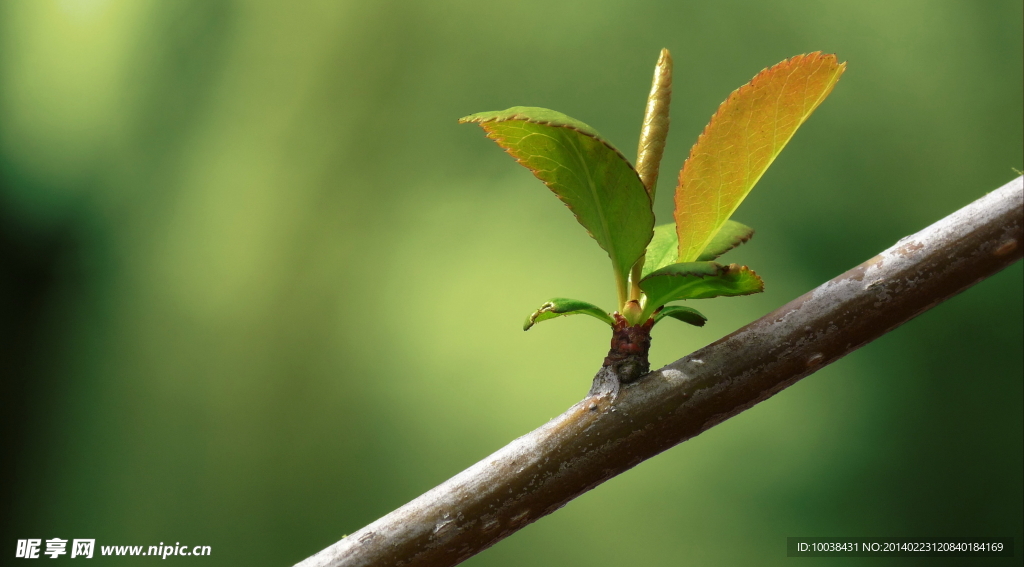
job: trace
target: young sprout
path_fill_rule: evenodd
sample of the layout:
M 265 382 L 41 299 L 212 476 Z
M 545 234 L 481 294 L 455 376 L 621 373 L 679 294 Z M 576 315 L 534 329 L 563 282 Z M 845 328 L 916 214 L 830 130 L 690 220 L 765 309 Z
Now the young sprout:
M 846 68 L 835 56 L 818 52 L 795 56 L 761 72 L 722 103 L 690 151 L 678 178 L 673 223 L 655 226 L 653 208 L 658 173 L 668 131 L 671 95 L 672 61 L 668 50 L 661 50 L 644 116 L 635 167 L 591 126 L 552 110 L 527 106 L 474 114 L 459 121 L 478 123 L 490 137 L 553 191 L 610 257 L 618 301 L 617 310 L 610 313 L 592 303 L 566 298 L 552 298 L 526 319 L 524 331 L 539 322 L 561 316 L 587 314 L 612 326 L 612 346 L 592 390 L 615 389 L 649 372 L 650 329 L 667 316 L 699 327 L 708 319 L 694 309 L 671 302 L 763 292 L 763 281 L 748 267 L 715 262 L 716 258 L 752 238 L 754 230 L 729 218 L 806 119 L 828 95 Z

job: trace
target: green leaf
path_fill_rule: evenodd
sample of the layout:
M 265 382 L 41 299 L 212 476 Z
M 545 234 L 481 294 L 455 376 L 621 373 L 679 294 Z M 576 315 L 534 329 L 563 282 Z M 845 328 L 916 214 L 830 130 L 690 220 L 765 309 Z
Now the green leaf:
M 672 301 L 727 296 L 746 295 L 763 291 L 763 283 L 759 276 L 747 267 L 734 264 L 724 265 L 713 262 L 690 262 L 670 265 L 651 274 L 641 280 L 640 286 L 647 298 L 645 306 L 643 321 L 656 309 Z
M 640 277 L 645 277 L 651 273 L 672 264 L 678 262 L 678 235 L 674 222 L 654 227 L 654 235 L 647 248 L 645 263 Z M 710 261 L 750 239 L 754 233 L 753 229 L 740 223 L 729 220 L 724 223 L 722 227 L 698 259 L 698 261 Z
M 655 271 L 678 261 L 678 237 L 674 223 L 654 226 L 653 238 L 647 247 L 644 265 L 641 274 L 641 278 L 646 276 Z
M 536 323 L 561 316 L 586 314 L 597 318 L 614 327 L 614 321 L 607 312 L 592 304 L 582 301 L 564 298 L 553 298 L 528 317 L 524 324 L 524 331 L 529 329 Z
M 710 261 L 717 258 L 726 252 L 748 241 L 754 235 L 754 230 L 747 226 L 732 220 L 727 220 L 698 258 L 698 261 Z
M 676 306 L 667 306 L 656 312 L 653 317 L 656 323 L 665 317 L 671 317 L 695 326 L 703 327 L 708 318 L 696 310 L 688 307 L 675 305 Z
M 484 112 L 462 118 L 460 122 L 478 122 L 491 138 L 542 181 L 565 203 L 588 232 L 610 256 L 620 295 L 620 305 L 623 301 L 630 268 L 643 253 L 652 236 L 654 220 L 650 197 L 636 172 L 625 157 L 588 125 L 552 110 L 529 107 L 515 107 L 502 111 Z

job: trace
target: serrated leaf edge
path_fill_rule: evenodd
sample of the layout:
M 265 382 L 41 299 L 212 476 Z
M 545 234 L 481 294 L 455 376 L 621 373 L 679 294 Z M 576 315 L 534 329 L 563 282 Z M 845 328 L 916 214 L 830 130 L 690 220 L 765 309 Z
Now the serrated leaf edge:
M 755 271 L 746 266 L 741 266 L 735 263 L 725 265 L 715 262 L 708 262 L 717 266 L 715 274 L 702 274 L 695 272 L 658 273 L 672 266 L 668 266 L 657 271 L 653 272 L 641 280 L 641 287 L 643 281 L 649 278 L 656 276 L 663 277 L 696 276 L 701 279 L 714 278 L 719 278 L 727 274 L 731 271 L 738 271 L 747 270 L 760 284 L 759 289 L 743 293 L 737 294 L 731 297 L 749 295 L 764 292 L 764 281 Z M 644 311 L 653 314 L 654 310 L 667 304 L 655 306 L 653 305 L 646 305 Z M 679 301 L 683 299 L 670 300 L 673 301 Z
M 653 211 L 653 201 L 635 167 L 624 154 L 604 138 L 595 129 L 583 123 L 593 131 L 588 132 L 572 125 L 556 123 L 551 121 L 532 119 L 525 115 L 515 114 L 508 117 L 492 117 L 484 119 L 473 119 L 473 114 L 459 119 L 459 123 L 478 123 L 485 132 L 486 137 L 496 142 L 503 151 L 512 157 L 518 163 L 536 176 L 532 168 L 514 154 L 499 141 L 500 135 L 482 126 L 487 123 L 517 121 L 571 130 L 595 140 L 614 152 L 627 166 L 634 174 L 645 194 L 648 206 L 652 212 L 648 238 L 644 248 L 649 244 L 653 234 L 655 223 Z M 562 196 L 543 180 L 538 178 L 570 211 L 590 237 L 600 244 L 591 229 L 585 225 L 580 217 L 569 205 Z M 640 255 L 633 259 L 631 265 L 624 268 L 627 279 L 632 266 L 645 254 L 642 250 Z M 606 254 L 612 255 L 611 250 L 605 250 Z
M 615 153 L 636 174 L 641 186 L 645 186 L 635 167 L 625 155 L 596 131 L 588 132 L 577 127 L 567 124 L 560 124 L 549 121 L 531 119 L 525 116 L 516 114 L 505 118 L 494 117 L 482 120 L 473 119 L 468 120 L 472 115 L 459 119 L 459 123 L 476 123 L 481 125 L 492 122 L 496 122 L 519 121 L 559 128 L 563 128 L 576 131 L 582 135 L 589 137 L 599 142 Z M 487 138 L 497 141 L 492 132 L 485 129 Z M 516 161 L 528 169 L 519 159 L 512 156 Z M 502 148 L 506 153 L 510 153 L 508 149 Z
M 749 81 L 733 91 L 718 107 L 692 147 L 679 173 L 676 191 L 681 186 L 683 174 L 690 160 L 712 127 L 721 119 L 722 111 L 729 103 L 749 90 L 753 89 L 759 82 L 764 81 L 764 77 L 774 69 L 787 65 L 791 65 L 800 60 L 812 57 L 816 59 L 833 59 L 837 64 L 837 69 L 830 87 L 823 91 L 819 97 L 811 107 L 811 110 L 803 115 L 797 128 L 803 124 L 827 96 L 831 93 L 847 66 L 846 62 L 839 63 L 836 54 L 825 54 L 821 50 L 809 53 L 796 55 L 769 67 L 765 67 Z M 766 165 L 760 176 L 751 183 L 751 188 L 757 184 L 760 179 L 770 167 L 789 141 L 788 139 L 784 145 Z M 717 231 L 707 237 L 701 250 L 705 249 Z M 685 262 L 681 255 L 680 249 L 679 262 Z
M 756 231 L 752 228 L 737 221 L 732 221 L 750 229 L 750 231 L 745 238 L 742 238 L 724 251 L 707 260 L 701 260 L 704 254 L 717 234 L 712 236 L 701 255 L 696 261 L 712 261 L 733 250 L 752 239 Z M 719 232 L 725 228 L 725 222 L 719 230 Z M 732 219 L 727 219 L 727 222 Z

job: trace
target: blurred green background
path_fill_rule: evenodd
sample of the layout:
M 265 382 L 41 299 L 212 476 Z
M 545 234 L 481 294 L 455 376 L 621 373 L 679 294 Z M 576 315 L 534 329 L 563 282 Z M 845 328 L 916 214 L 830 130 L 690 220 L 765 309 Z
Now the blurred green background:
M 653 64 L 661 47 L 671 48 L 676 63 L 673 119 L 656 208 L 660 223 L 671 220 L 671 188 L 685 154 L 721 100 L 763 68 L 795 54 L 823 49 L 850 63 L 844 78 L 735 215 L 759 234 L 729 258 L 752 266 L 768 283 L 764 295 L 702 302 L 710 323 L 702 330 L 667 321 L 655 331 L 652 363 L 659 367 L 728 333 L 1012 179 L 1022 165 L 1022 4 L 1019 0 L 810 2 L 544 1 L 485 3 L 456 0 L 383 2 L 21 1 L 0 3 L 0 312 L 3 436 L 3 556 L 11 557 L 16 538 L 97 538 L 98 544 L 155 545 L 159 542 L 212 545 L 213 558 L 173 560 L 214 565 L 289 565 L 367 524 L 562 412 L 585 394 L 608 346 L 608 330 L 588 317 L 556 320 L 523 334 L 522 318 L 551 296 L 576 297 L 612 307 L 614 294 L 607 258 L 547 190 L 460 116 L 522 104 L 557 109 L 592 125 L 633 156 Z M 1023 541 L 1022 270 L 1020 263 L 740 416 L 614 479 L 466 563 L 472 565 L 785 565 L 786 535 L 1011 535 Z

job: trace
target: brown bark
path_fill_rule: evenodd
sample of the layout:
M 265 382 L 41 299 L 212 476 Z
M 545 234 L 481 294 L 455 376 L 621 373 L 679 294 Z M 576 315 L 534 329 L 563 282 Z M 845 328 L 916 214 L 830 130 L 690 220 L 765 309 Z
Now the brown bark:
M 413 501 L 300 563 L 302 567 L 378 566 L 449 566 L 463 561 L 621 472 L 739 413 L 1021 259 L 1024 248 L 1024 180 L 1019 178 L 916 234 L 904 238 L 889 249 L 728 336 L 634 382 L 593 393 L 550 422 L 520 438 Z M 627 333 L 612 350 L 625 353 L 625 358 L 614 357 L 608 369 L 627 362 L 645 343 Z

